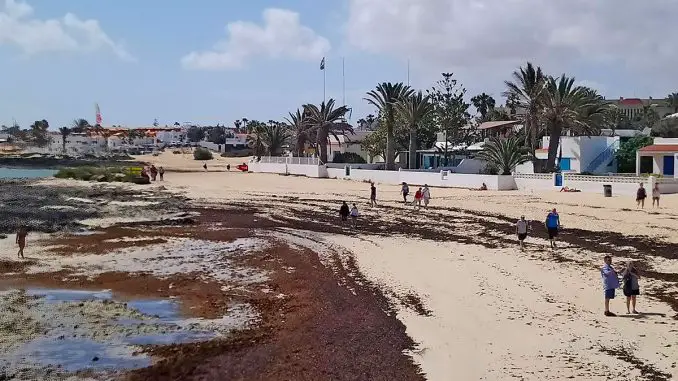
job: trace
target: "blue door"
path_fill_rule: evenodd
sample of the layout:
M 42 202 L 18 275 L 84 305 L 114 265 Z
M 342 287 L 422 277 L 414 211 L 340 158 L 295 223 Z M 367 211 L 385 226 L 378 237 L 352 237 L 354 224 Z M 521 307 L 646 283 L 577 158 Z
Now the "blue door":
M 663 175 L 668 176 L 674 176 L 674 156 L 664 156 L 663 159 L 663 166 L 664 170 L 663 171 Z
M 556 173 L 555 176 L 555 186 L 558 187 L 562 187 L 563 183 L 562 173 Z
M 571 165 L 570 158 L 561 158 L 559 164 L 561 172 L 562 171 L 568 171 L 571 169 Z

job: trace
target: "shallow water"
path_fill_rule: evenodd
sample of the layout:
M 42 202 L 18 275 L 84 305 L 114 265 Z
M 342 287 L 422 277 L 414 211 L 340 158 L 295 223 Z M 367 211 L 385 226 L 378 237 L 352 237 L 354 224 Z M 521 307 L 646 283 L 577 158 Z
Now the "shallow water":
M 14 362 L 23 363 L 29 362 L 41 366 L 57 366 L 67 371 L 72 372 L 87 369 L 98 370 L 121 369 L 131 369 L 149 366 L 152 360 L 144 354 L 134 354 L 138 350 L 137 345 L 159 345 L 205 341 L 217 336 L 216 332 L 181 330 L 176 323 L 180 323 L 182 319 L 177 301 L 170 299 L 139 299 L 126 302 L 127 308 L 136 310 L 150 319 L 137 319 L 121 318 L 113 319 L 112 325 L 127 326 L 140 324 L 166 326 L 167 330 L 160 334 L 139 334 L 127 337 L 110 337 L 103 342 L 77 337 L 68 328 L 51 331 L 50 336 L 38 338 L 24 344 L 13 355 Z M 111 290 L 96 291 L 40 288 L 25 289 L 26 295 L 41 297 L 47 303 L 80 302 L 102 300 L 114 300 Z
M 34 169 L 12 168 L 8 168 L 0 167 L 0 179 L 13 179 L 26 178 L 30 179 L 52 177 L 58 171 L 50 169 Z

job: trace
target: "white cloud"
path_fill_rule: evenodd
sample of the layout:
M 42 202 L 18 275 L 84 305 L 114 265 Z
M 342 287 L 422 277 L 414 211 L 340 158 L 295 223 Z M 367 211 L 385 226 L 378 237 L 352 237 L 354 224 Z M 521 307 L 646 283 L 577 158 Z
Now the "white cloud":
M 75 14 L 67 13 L 62 19 L 52 19 L 42 20 L 30 17 L 33 13 L 33 8 L 27 3 L 20 0 L 5 0 L 4 10 L 0 12 L 0 45 L 11 45 L 15 46 L 28 56 L 46 52 L 73 51 L 94 51 L 102 49 L 108 49 L 121 59 L 130 61 L 134 60 L 133 56 L 120 44 L 113 41 L 101 28 L 97 20 L 81 20 Z
M 251 22 L 239 21 L 229 23 L 226 28 L 228 35 L 227 39 L 217 42 L 212 50 L 200 52 L 192 52 L 182 58 L 181 63 L 185 68 L 206 70 L 235 69 L 243 67 L 250 60 L 256 57 L 277 58 L 289 58 L 297 60 L 320 60 L 330 49 L 330 42 L 310 28 L 300 24 L 299 14 L 290 10 L 268 8 L 263 11 L 263 22 L 261 26 Z
M 600 65 L 617 64 L 628 69 L 639 71 L 654 69 L 653 75 L 672 79 L 678 57 L 678 39 L 673 38 L 670 32 L 678 17 L 678 0 L 654 0 L 648 1 L 618 0 L 612 1 L 592 0 L 349 0 L 349 16 L 346 29 L 348 43 L 361 50 L 410 58 L 435 67 L 475 69 L 479 67 L 500 69 L 510 73 L 514 68 L 528 60 L 544 66 L 547 70 L 555 68 L 559 70 L 569 63 Z

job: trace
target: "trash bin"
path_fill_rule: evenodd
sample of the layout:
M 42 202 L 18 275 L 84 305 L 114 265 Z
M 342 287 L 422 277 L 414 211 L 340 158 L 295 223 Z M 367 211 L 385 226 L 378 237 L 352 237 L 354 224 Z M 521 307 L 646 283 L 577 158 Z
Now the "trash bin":
M 610 184 L 605 184 L 603 185 L 604 189 L 604 197 L 612 197 L 612 185 Z

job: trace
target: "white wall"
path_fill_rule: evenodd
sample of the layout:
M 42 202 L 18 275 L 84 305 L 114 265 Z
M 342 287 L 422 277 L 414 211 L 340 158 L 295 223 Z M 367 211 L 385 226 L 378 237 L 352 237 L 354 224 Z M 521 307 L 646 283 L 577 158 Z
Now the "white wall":
M 615 142 L 619 140 L 619 137 L 593 136 L 589 137 L 585 136 L 580 136 L 574 137 L 564 136 L 559 140 L 562 145 L 562 158 L 570 158 L 571 170 L 573 172 L 580 173 L 586 171 L 591 163 L 595 159 L 611 145 Z M 602 174 L 616 171 L 615 167 L 607 167 L 606 163 L 595 170 Z M 550 137 L 544 137 L 542 143 L 542 148 L 547 149 L 550 141 Z M 548 154 L 543 154 L 538 157 L 546 158 Z M 522 173 L 529 173 L 527 172 L 519 172 Z
M 481 173 L 486 166 L 487 162 L 477 159 L 462 159 L 458 166 L 454 167 L 455 173 L 466 174 L 477 174 Z

